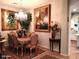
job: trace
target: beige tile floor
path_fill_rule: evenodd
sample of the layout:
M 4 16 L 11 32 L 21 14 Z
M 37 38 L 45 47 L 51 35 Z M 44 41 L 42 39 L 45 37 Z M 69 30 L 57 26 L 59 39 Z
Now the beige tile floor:
M 75 41 L 71 41 L 71 45 L 70 54 L 70 59 L 79 59 L 79 48 L 76 47 L 77 42 Z
M 60 59 L 79 59 L 79 49 L 76 48 L 76 41 L 71 41 L 71 48 L 70 52 L 71 52 L 70 56 L 63 56 L 61 55 L 57 52 L 53 52 L 49 50 L 47 50 L 43 53 L 39 55 L 32 59 L 41 59 L 41 57 L 45 56 L 43 55 L 48 55 L 56 57 Z
M 58 52 L 53 52 L 47 49 L 45 49 L 41 47 L 40 48 L 44 50 L 45 52 L 33 58 L 31 59 L 42 59 L 40 58 L 46 55 L 49 55 L 53 57 L 55 57 L 59 59 L 69 59 L 69 57 L 60 55 Z M 45 50 L 46 50 L 47 51 L 45 51 Z

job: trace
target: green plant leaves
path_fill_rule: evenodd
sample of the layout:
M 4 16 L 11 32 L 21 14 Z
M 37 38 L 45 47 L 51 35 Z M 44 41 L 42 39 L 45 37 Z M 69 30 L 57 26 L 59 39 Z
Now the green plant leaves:
M 30 13 L 27 13 L 27 19 L 25 20 L 20 20 L 20 24 L 22 29 L 28 29 L 31 21 L 32 21 L 32 17 Z
M 15 26 L 15 18 L 14 13 L 9 13 L 8 18 L 8 24 L 7 24 L 10 28 L 14 28 Z

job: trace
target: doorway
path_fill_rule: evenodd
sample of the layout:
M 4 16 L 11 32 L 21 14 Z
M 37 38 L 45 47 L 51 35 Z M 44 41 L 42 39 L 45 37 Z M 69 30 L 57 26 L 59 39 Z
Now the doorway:
M 72 55 L 72 59 L 75 58 L 77 59 L 78 57 L 79 59 L 78 55 L 79 57 L 79 0 L 70 0 L 69 5 L 69 52 L 71 57 Z

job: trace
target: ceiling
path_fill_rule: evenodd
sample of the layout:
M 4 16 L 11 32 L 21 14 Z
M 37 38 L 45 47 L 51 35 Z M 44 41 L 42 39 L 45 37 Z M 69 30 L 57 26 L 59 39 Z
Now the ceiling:
M 79 0 L 70 0 L 70 9 L 72 13 L 74 8 L 75 9 L 77 10 L 74 12 L 79 12 Z
M 21 8 L 31 9 L 32 8 L 39 7 L 40 5 L 44 5 L 49 4 L 51 0 L 0 0 L 0 4 L 3 4 L 16 7 Z
M 15 7 L 19 8 L 30 9 L 36 8 L 41 6 L 46 5 L 50 3 L 51 3 L 52 0 L 0 0 L 0 4 L 2 4 Z M 77 12 L 79 12 L 79 0 L 70 0 L 70 9 L 72 13 L 73 11 L 73 9 L 77 9 L 76 13 Z

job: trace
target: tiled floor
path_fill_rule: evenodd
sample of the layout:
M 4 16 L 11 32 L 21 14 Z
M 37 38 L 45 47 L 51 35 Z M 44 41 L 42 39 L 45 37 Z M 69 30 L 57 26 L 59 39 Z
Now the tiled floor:
M 54 52 L 52 53 L 51 51 L 47 51 L 43 53 L 38 56 L 37 56 L 32 59 L 41 59 L 41 57 L 43 57 L 45 55 L 49 55 L 53 57 L 55 57 L 61 59 L 68 59 L 68 57 L 62 56 L 57 53 L 58 52 Z
M 71 53 L 69 57 L 60 55 L 60 54 L 56 52 L 52 52 L 49 50 L 47 50 L 43 53 L 33 58 L 34 59 L 41 59 L 41 57 L 43 57 L 45 55 L 50 55 L 56 57 L 60 59 L 79 59 L 79 49 L 77 48 L 76 47 L 76 41 L 71 41 L 71 47 L 70 45 L 71 48 L 70 53 Z
M 77 41 L 76 43 L 76 41 L 71 41 L 71 45 L 70 54 L 70 59 L 79 59 L 79 50 L 76 46 Z
M 49 55 L 53 57 L 55 57 L 59 59 L 68 59 L 70 57 L 63 56 L 61 55 L 57 52 L 53 52 L 47 49 L 45 49 L 41 47 L 42 49 L 47 50 L 45 52 L 33 58 L 34 59 L 42 59 L 40 58 L 46 55 Z

